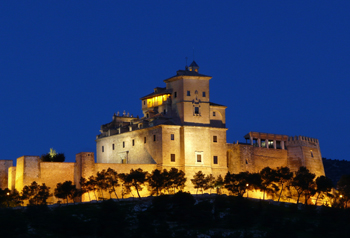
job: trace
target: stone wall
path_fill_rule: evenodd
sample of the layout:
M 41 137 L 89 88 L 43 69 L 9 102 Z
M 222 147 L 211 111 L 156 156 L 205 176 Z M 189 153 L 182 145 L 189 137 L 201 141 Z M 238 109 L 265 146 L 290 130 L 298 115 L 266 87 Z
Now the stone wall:
M 11 166 L 13 166 L 13 161 L 11 160 L 0 160 L 0 188 L 3 189 L 7 188 L 8 186 L 8 171 Z

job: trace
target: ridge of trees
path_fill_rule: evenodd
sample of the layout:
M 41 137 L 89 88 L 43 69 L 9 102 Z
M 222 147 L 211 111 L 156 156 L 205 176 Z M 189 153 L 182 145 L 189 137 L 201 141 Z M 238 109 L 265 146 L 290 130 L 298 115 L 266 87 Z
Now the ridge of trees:
M 308 204 L 312 196 L 315 196 L 316 203 L 324 198 L 328 198 L 330 204 L 324 204 L 339 207 L 347 208 L 347 204 L 350 199 L 350 175 L 341 176 L 335 191 L 331 180 L 324 176 L 317 177 L 305 167 L 300 167 L 298 171 L 291 173 L 288 167 L 282 167 L 275 169 L 267 167 L 257 173 L 243 172 L 236 174 L 228 172 L 223 179 L 221 175 L 215 178 L 212 174 L 205 175 L 202 171 L 198 171 L 190 180 L 196 190 L 196 194 L 214 190 L 218 194 L 222 194 L 222 189 L 226 189 L 230 194 L 241 197 L 245 196 L 250 191 L 260 191 L 264 201 L 268 195 L 275 200 L 280 201 L 281 197 L 288 198 L 295 197 L 298 204 L 303 196 L 303 204 Z M 134 197 L 131 191 L 136 191 L 138 197 L 141 198 L 140 193 L 146 186 L 151 195 L 159 196 L 163 194 L 173 194 L 184 189 L 187 179 L 184 172 L 176 168 L 166 169 L 160 170 L 156 169 L 149 173 L 140 169 L 131 169 L 129 173 L 120 173 L 110 168 L 97 172 L 95 176 L 91 176 L 88 178 L 81 178 L 79 183 L 81 188 L 77 188 L 72 181 L 66 181 L 58 184 L 51 195 L 49 189 L 45 184 L 40 185 L 34 181 L 32 184 L 25 186 L 20 194 L 17 190 L 10 191 L 10 189 L 0 190 L 0 206 L 17 206 L 23 204 L 24 201 L 30 205 L 43 205 L 47 204 L 47 199 L 53 195 L 67 203 L 87 193 L 90 200 L 103 200 L 107 198 L 111 199 L 113 194 L 119 200 L 116 189 L 121 186 L 121 198 L 130 193 Z

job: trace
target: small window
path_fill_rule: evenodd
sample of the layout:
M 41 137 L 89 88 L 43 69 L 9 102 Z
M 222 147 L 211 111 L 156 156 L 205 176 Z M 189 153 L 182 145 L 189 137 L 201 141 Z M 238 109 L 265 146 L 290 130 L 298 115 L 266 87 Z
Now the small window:
M 116 149 L 115 148 L 115 144 L 112 144 L 112 150 Z
M 149 118 L 149 114 L 146 114 L 146 117 Z
M 178 97 L 177 96 L 177 92 L 174 92 L 174 98 Z
M 132 146 L 136 145 L 135 144 L 135 140 L 133 138 L 132 142 Z
M 166 115 L 166 109 L 164 109 L 163 112 L 164 115 Z
M 205 97 L 206 97 L 206 92 L 202 92 L 202 96 Z
M 312 159 L 314 156 L 312 150 L 310 152 L 311 154 Z
M 175 162 L 175 154 L 171 154 L 171 162 Z
M 199 107 L 195 107 L 195 114 L 199 114 Z
M 102 152 L 104 152 L 104 146 L 102 146 Z
M 218 156 L 213 156 L 213 164 L 218 164 Z
M 123 140 L 123 148 L 125 148 L 125 142 Z
M 143 101 L 143 105 L 147 104 L 146 103 L 146 101 Z
M 153 138 L 155 142 L 156 140 L 156 135 L 153 135 Z
M 216 112 L 213 112 L 213 117 L 217 116 L 216 115 Z
M 174 140 L 174 134 L 171 134 L 171 140 Z
M 217 142 L 217 136 L 213 136 L 213 142 Z
M 197 154 L 197 163 L 201 163 L 202 162 L 202 158 L 201 154 Z
M 248 163 L 247 159 L 246 161 L 245 161 L 247 165 Z
M 146 143 L 146 137 L 144 137 L 144 143 Z
M 190 93 L 190 91 L 187 91 L 187 96 L 191 96 Z

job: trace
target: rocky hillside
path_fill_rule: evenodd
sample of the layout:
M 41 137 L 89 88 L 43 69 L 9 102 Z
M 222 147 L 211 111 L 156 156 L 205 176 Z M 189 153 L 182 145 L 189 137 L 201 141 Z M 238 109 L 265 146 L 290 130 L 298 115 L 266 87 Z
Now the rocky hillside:
M 342 160 L 336 160 L 323 158 L 323 162 L 326 176 L 332 179 L 334 185 L 336 186 L 337 183 L 342 175 L 345 175 L 350 174 L 350 161 Z

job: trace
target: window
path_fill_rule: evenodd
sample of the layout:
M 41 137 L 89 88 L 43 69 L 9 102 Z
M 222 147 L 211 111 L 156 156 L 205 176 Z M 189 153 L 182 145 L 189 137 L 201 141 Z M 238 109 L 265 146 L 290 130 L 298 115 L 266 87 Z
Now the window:
M 217 142 L 217 136 L 213 136 L 213 142 Z
M 177 96 L 177 92 L 174 92 L 174 98 L 178 97 Z
M 144 137 L 144 143 L 146 143 L 146 137 Z
M 314 156 L 312 150 L 310 152 L 311 154 L 312 159 Z
M 191 96 L 190 93 L 190 91 L 187 91 L 187 96 Z
M 156 135 L 153 135 L 153 138 L 155 142 L 156 140 Z
M 149 118 L 149 114 L 146 114 L 146 117 Z
M 195 159 L 197 159 L 197 163 L 201 163 L 202 161 L 201 154 L 197 154 L 197 158 Z
M 133 138 L 132 142 L 132 146 L 136 145 L 135 144 L 135 140 Z
M 195 114 L 199 114 L 199 107 L 195 107 Z
M 166 115 L 166 109 L 164 109 L 163 114 Z
M 215 117 L 216 116 L 216 112 L 213 112 L 213 116 Z
M 125 148 L 125 142 L 123 140 L 123 148 Z
M 195 158 L 196 164 L 203 164 L 203 152 L 201 151 L 196 151 L 195 154 Z
M 116 149 L 115 148 L 115 144 L 112 144 L 112 150 Z
M 174 134 L 171 134 L 171 140 L 174 140 Z
M 171 162 L 175 162 L 175 154 L 171 154 Z
M 147 104 L 146 103 L 145 99 L 143 102 L 143 105 Z
M 272 140 L 268 140 L 268 148 L 274 148 L 274 141 Z
M 206 97 L 206 92 L 202 92 L 202 96 L 205 97 Z
M 102 146 L 102 152 L 104 152 L 104 146 Z
M 218 156 L 213 156 L 213 164 L 218 164 Z

